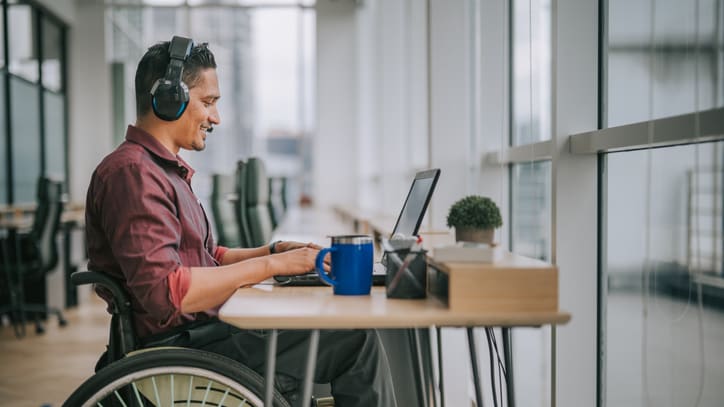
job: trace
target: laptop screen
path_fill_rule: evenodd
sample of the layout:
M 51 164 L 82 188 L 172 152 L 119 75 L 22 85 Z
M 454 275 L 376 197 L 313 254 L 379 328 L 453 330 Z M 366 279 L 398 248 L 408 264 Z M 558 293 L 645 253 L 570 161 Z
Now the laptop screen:
M 408 194 L 393 231 L 392 235 L 399 234 L 406 236 L 412 236 L 417 235 L 425 213 L 440 174 L 440 169 L 433 169 L 417 173 Z

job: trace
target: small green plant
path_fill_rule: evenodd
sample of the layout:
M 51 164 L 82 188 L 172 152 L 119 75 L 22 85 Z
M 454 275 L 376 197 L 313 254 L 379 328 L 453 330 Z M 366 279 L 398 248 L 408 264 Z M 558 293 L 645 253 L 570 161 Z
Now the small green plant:
M 463 198 L 454 203 L 450 208 L 447 218 L 447 227 L 482 229 L 493 229 L 502 226 L 502 219 L 499 208 L 490 198 L 472 195 Z

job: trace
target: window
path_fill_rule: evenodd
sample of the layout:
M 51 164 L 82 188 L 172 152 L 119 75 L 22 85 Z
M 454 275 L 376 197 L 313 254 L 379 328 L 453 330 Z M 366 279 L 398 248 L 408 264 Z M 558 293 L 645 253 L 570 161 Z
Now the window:
M 602 139 L 617 125 L 618 140 L 632 140 L 629 145 L 622 141 L 614 147 L 621 152 L 602 150 L 601 243 L 601 300 L 600 361 L 601 399 L 609 406 L 658 405 L 716 405 L 724 396 L 724 390 L 716 384 L 724 382 L 724 372 L 713 362 L 724 358 L 721 348 L 724 282 L 722 271 L 723 233 L 724 141 L 702 142 L 700 135 L 716 140 L 720 130 L 701 135 L 702 111 L 712 111 L 714 123 L 722 123 L 722 113 L 712 110 L 724 106 L 722 97 L 724 69 L 722 64 L 724 15 L 721 2 L 656 0 L 639 3 L 620 0 L 608 0 L 606 18 L 607 46 L 603 51 L 604 72 L 602 122 L 605 128 L 592 136 Z M 672 116 L 680 116 L 684 126 L 661 126 Z M 662 141 L 656 136 L 663 132 L 670 134 Z
M 722 75 L 723 40 L 721 3 L 709 1 L 671 1 L 659 0 L 643 2 L 631 2 L 624 0 L 609 0 L 608 5 L 608 44 L 605 55 L 607 80 L 605 85 L 608 127 L 677 115 L 724 106 L 724 86 Z
M 512 242 L 511 246 L 513 252 L 530 257 L 550 261 L 550 245 L 551 227 L 550 223 L 551 209 L 551 161 L 538 161 L 513 165 L 511 185 L 512 191 Z
M 12 97 L 11 110 L 12 159 L 13 167 L 13 191 L 14 203 L 30 203 L 35 202 L 37 181 L 40 174 L 40 144 L 41 140 L 40 129 L 40 118 L 39 94 L 36 86 L 19 77 L 11 77 L 10 88 Z
M 64 52 L 62 27 L 52 21 L 45 16 L 42 20 L 42 34 L 43 38 L 42 45 L 42 84 L 46 89 L 57 92 L 62 90 L 63 82 L 63 66 Z
M 510 171 L 510 246 L 512 252 L 547 261 L 551 261 L 551 209 L 552 179 L 550 155 L 551 123 L 551 8 L 549 0 L 515 0 L 511 8 L 511 54 L 510 91 L 511 99 L 510 146 L 508 152 Z M 546 406 L 550 397 L 551 376 L 550 343 L 550 328 L 537 329 L 516 329 L 513 333 L 513 351 L 516 355 L 514 370 L 516 384 L 516 402 L 521 405 Z
M 37 82 L 39 78 L 38 72 L 37 37 L 37 26 L 32 6 L 20 4 L 12 4 L 7 6 L 8 20 L 9 24 L 8 29 L 9 58 L 9 72 L 25 79 L 31 82 Z
M 551 139 L 551 133 L 551 17 L 550 0 L 515 0 L 513 4 L 512 48 L 513 58 L 511 75 L 512 97 L 512 145 L 521 145 Z
M 722 186 L 724 142 L 607 154 L 605 182 L 608 188 L 602 202 L 606 211 L 603 262 L 607 292 L 605 304 L 605 399 L 608 406 L 648 405 L 714 405 L 724 398 L 724 389 L 719 385 L 724 379 L 724 372 L 713 362 L 724 359 L 720 338 L 724 331 L 721 321 L 724 316 L 721 298 L 722 288 Z
M 67 180 L 66 123 L 66 107 L 64 82 L 65 62 L 65 26 L 46 12 L 28 4 L 13 2 L 3 2 L 1 11 L 8 14 L 8 26 L 4 28 L 0 22 L 0 40 L 7 36 L 9 60 L 7 66 L 0 63 L 0 154 L 3 163 L 0 169 L 0 204 L 33 203 L 36 199 L 36 182 L 41 175 L 50 175 L 59 180 Z M 6 117 L 5 101 L 9 104 L 10 117 Z

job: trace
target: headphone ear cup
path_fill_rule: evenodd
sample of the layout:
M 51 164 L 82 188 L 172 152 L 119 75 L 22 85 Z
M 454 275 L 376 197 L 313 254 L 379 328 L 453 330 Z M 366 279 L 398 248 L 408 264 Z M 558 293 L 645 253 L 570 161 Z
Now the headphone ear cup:
M 174 121 L 180 118 L 186 109 L 189 100 L 188 89 L 184 82 L 179 82 L 176 84 L 161 77 L 154 85 L 152 89 L 152 108 L 157 117 L 166 121 Z

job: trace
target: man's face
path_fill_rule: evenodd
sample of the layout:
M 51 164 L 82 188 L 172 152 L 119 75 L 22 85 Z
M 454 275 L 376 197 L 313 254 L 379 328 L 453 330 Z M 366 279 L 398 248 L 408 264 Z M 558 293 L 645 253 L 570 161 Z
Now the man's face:
M 201 151 L 206 147 L 205 140 L 208 134 L 207 131 L 214 125 L 220 124 L 220 117 L 217 108 L 217 102 L 220 97 L 220 93 L 218 85 L 218 78 L 215 69 L 209 68 L 201 71 L 197 83 L 193 87 L 189 89 L 189 102 L 186 110 L 178 121 L 179 129 L 175 137 L 175 143 L 178 147 L 183 149 Z

